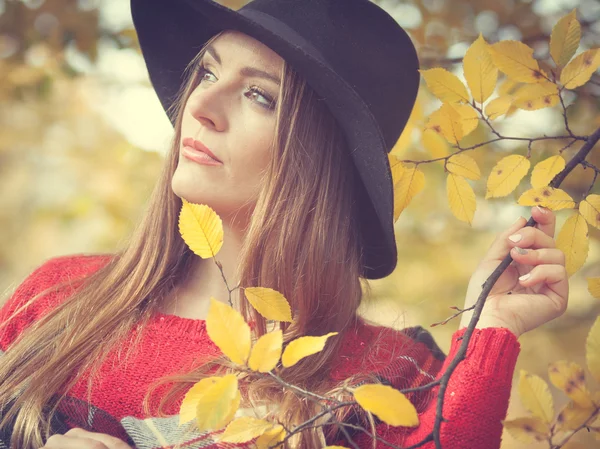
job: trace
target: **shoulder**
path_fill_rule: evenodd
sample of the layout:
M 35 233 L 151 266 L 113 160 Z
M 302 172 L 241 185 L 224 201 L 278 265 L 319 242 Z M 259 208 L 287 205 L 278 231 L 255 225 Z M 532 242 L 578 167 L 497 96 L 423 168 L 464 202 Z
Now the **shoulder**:
M 66 297 L 76 287 L 77 282 L 107 264 L 113 256 L 112 254 L 76 254 L 53 257 L 40 264 L 17 285 L 4 303 L 0 305 L 0 332 L 2 347 L 12 340 L 26 327 L 41 316 L 51 307 Z M 42 293 L 34 302 L 23 308 L 31 298 Z M 5 322 L 10 319 L 10 323 L 4 326 Z M 50 288 L 57 286 L 56 292 Z M 43 294 L 47 289 L 51 289 L 47 294 Z
M 341 380 L 355 374 L 370 373 L 377 375 L 383 383 L 387 383 L 398 389 L 415 387 L 433 381 L 442 366 L 446 356 L 437 344 L 431 334 L 421 326 L 417 326 L 400 329 L 395 329 L 370 323 L 359 317 L 356 323 L 344 335 L 338 360 L 331 373 L 331 377 L 335 380 Z

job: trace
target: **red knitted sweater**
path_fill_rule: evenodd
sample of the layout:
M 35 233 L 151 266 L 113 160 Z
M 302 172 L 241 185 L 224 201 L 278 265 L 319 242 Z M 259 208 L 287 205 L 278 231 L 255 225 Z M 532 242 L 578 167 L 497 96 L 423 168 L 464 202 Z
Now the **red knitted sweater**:
M 143 419 L 142 400 L 150 381 L 165 375 L 190 370 L 201 356 L 219 355 L 219 349 L 208 339 L 204 321 L 157 313 L 145 329 L 134 328 L 130 333 L 143 332 L 141 348 L 124 364 L 116 352 L 112 352 L 102 366 L 100 378 L 96 380 L 89 403 L 86 394 L 86 375 L 68 393 L 71 398 L 102 412 L 104 419 L 125 423 L 129 419 Z M 455 370 L 447 388 L 443 416 L 448 422 L 442 424 L 442 443 L 444 449 L 480 448 L 493 449 L 500 447 L 502 429 L 501 420 L 506 417 L 513 374 L 520 347 L 516 335 L 503 328 L 475 329 L 466 357 Z M 330 376 L 334 379 L 343 379 L 357 372 L 375 372 L 384 381 L 399 389 L 423 385 L 441 376 L 459 348 L 464 329 L 455 332 L 452 337 L 451 346 L 446 358 L 428 332 L 420 326 L 397 330 L 371 325 L 359 319 L 359 324 L 344 334 L 342 350 Z M 15 309 L 34 294 L 60 281 L 79 278 L 100 268 L 110 259 L 111 255 L 71 255 L 50 259 L 33 271 L 18 287 L 0 311 L 0 322 L 5 322 Z M 416 428 L 392 427 L 380 422 L 376 427 L 378 436 L 398 446 L 409 446 L 419 442 L 431 431 L 436 411 L 437 387 L 427 392 L 408 395 L 419 413 L 420 426 Z M 21 332 L 69 294 L 71 290 L 67 289 L 58 293 L 43 296 L 0 331 L 0 348 L 6 352 Z M 370 448 L 371 440 L 361 431 L 351 436 L 360 448 Z M 164 442 L 135 446 L 151 448 L 167 447 Z M 178 413 L 180 401 L 168 411 L 174 415 Z M 166 384 L 154 397 L 158 398 L 169 388 Z M 116 436 L 127 439 L 123 432 L 110 432 Z M 434 443 L 430 442 L 420 447 L 434 449 Z M 340 439 L 329 443 L 350 445 Z M 391 447 L 380 441 L 376 448 Z M 93 430 L 103 432 L 98 424 Z M 202 447 L 228 447 L 215 445 Z

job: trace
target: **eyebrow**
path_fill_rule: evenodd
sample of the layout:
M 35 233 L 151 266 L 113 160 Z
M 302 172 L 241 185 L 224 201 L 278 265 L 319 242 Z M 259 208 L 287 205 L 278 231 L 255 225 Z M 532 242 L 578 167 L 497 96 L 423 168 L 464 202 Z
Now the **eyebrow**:
M 260 77 L 274 82 L 280 85 L 281 81 L 280 78 L 269 73 L 255 68 L 246 66 L 240 70 L 240 74 L 245 76 L 252 77 Z M 220 57 L 212 45 L 210 45 L 206 48 L 206 52 L 210 54 L 217 62 L 217 63 L 221 64 L 221 60 Z

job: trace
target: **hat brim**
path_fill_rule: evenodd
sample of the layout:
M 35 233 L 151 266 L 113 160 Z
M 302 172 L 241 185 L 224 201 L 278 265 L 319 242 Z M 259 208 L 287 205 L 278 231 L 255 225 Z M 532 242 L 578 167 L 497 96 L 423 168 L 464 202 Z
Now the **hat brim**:
M 212 0 L 193 1 L 159 1 L 131 0 L 132 14 L 140 45 L 149 73 L 149 77 L 165 111 L 169 110 L 178 93 L 186 67 L 208 39 L 223 30 L 230 29 L 242 32 L 260 41 L 277 53 L 301 75 L 318 95 L 322 97 L 345 133 L 349 151 L 361 181 L 356 188 L 357 200 L 361 207 L 359 220 L 363 242 L 364 278 L 379 279 L 391 274 L 397 263 L 397 252 L 393 224 L 393 184 L 386 146 L 376 120 L 355 90 L 329 66 L 316 49 L 300 35 L 283 23 L 272 17 L 253 10 L 240 12 L 223 6 Z M 175 117 L 168 117 L 173 124 Z

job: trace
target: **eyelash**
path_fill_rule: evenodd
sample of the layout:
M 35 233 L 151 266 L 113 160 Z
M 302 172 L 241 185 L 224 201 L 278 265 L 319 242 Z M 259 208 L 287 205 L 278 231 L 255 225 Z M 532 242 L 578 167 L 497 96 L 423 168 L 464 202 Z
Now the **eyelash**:
M 249 85 L 248 84 L 247 89 L 262 96 L 267 100 L 269 104 L 267 105 L 263 103 L 257 103 L 262 107 L 266 109 L 271 110 L 275 109 L 276 103 L 264 90 L 257 86 Z M 202 80 L 202 77 L 207 73 L 214 75 L 209 69 L 201 63 L 198 67 L 197 70 L 199 78 L 199 84 Z

